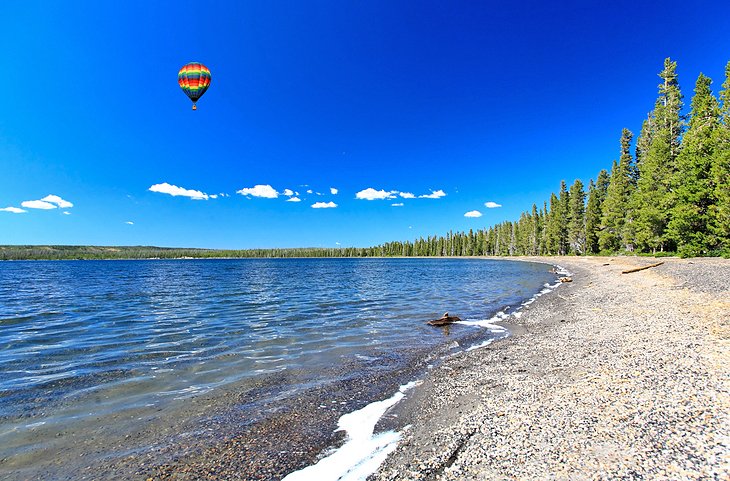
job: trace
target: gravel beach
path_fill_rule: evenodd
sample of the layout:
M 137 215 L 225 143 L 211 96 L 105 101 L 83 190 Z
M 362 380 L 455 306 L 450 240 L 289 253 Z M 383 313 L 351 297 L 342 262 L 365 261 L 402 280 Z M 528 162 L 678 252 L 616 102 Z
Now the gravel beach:
M 526 258 L 563 266 L 572 273 L 572 280 L 523 309 L 516 323 L 516 335 L 484 348 L 458 354 L 428 374 L 423 383 L 382 420 L 380 428 L 401 429 L 404 438 L 371 480 L 602 479 L 730 479 L 730 261 L 721 259 L 581 258 Z M 663 261 L 663 265 L 625 275 L 622 270 Z

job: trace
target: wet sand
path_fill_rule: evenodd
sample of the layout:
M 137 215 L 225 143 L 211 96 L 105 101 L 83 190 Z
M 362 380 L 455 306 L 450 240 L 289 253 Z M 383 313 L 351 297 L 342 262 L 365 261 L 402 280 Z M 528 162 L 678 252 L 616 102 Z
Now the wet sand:
M 730 479 L 730 260 L 615 258 L 559 258 L 527 259 L 560 264 L 573 273 L 573 280 L 524 308 L 520 319 L 511 318 L 524 332 L 484 348 L 456 355 L 437 369 L 381 422 L 381 428 L 403 430 L 403 439 L 372 480 L 597 479 Z M 624 275 L 621 270 L 665 260 L 662 266 Z

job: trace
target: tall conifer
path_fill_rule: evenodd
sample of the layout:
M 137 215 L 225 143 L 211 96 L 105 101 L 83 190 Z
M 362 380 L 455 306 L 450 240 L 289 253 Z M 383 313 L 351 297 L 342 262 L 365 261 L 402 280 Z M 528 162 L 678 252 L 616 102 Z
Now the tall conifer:
M 716 204 L 714 184 L 712 180 L 712 162 L 716 155 L 718 136 L 720 123 L 718 103 L 711 90 L 711 79 L 701 74 L 696 81 L 695 94 L 692 100 L 689 127 L 682 140 L 682 149 L 677 158 L 677 170 L 674 177 L 673 188 L 675 200 L 668 225 L 668 235 L 676 242 L 679 254 L 686 257 L 705 254 L 717 247 L 717 240 L 712 229 L 713 219 L 713 209 Z
M 718 141 L 712 165 L 712 177 L 716 202 L 712 214 L 714 218 L 712 226 L 724 255 L 730 257 L 730 62 L 728 62 L 725 71 L 725 78 L 720 95 L 720 105 L 721 123 L 718 130 Z
M 601 250 L 616 251 L 623 249 L 627 245 L 624 241 L 624 228 L 628 205 L 629 196 L 631 192 L 631 170 L 633 161 L 630 150 L 633 135 L 629 130 L 623 128 L 620 142 L 621 148 L 621 153 L 618 163 L 614 162 L 611 173 L 611 177 L 602 211 L 602 229 L 599 235 L 599 243 Z
M 671 209 L 674 201 L 671 186 L 676 168 L 676 158 L 680 145 L 680 138 L 684 124 L 681 112 L 683 101 L 676 74 L 676 63 L 667 58 L 664 64 L 664 70 L 659 74 L 663 81 L 659 86 L 659 94 L 652 117 L 653 130 L 648 150 L 643 153 L 639 162 L 639 174 L 636 193 L 632 198 L 631 209 L 634 215 L 633 222 L 633 229 L 635 233 L 635 240 L 642 249 L 654 252 L 671 247 L 666 231 Z
M 589 186 L 588 199 L 585 216 L 586 244 L 586 252 L 590 254 L 596 254 L 600 251 L 598 234 L 601 228 L 602 206 L 605 199 L 609 181 L 608 172 L 604 169 L 600 171 L 595 183 L 591 180 Z
M 584 255 L 586 251 L 585 211 L 585 194 L 582 182 L 577 178 L 572 185 L 569 192 L 569 209 L 568 240 L 571 251 L 578 255 Z

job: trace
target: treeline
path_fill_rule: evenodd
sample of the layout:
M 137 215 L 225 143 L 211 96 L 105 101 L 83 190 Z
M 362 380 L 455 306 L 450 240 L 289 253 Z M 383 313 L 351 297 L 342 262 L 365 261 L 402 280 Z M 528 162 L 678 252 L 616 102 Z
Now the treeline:
M 660 77 L 659 94 L 653 109 L 644 121 L 632 154 L 633 133 L 626 129 L 621 132 L 619 158 L 614 161 L 610 172 L 603 170 L 588 183 L 587 193 L 583 183 L 578 179 L 568 188 L 563 180 L 558 194 L 554 193 L 539 208 L 535 204 L 516 221 L 508 221 L 484 230 L 466 233 L 450 233 L 444 237 L 431 237 L 413 242 L 394 242 L 381 245 L 383 255 L 447 256 L 478 255 L 575 255 L 631 253 L 677 253 L 683 257 L 715 255 L 730 256 L 730 61 L 726 66 L 724 82 L 718 99 L 711 90 L 711 79 L 702 74 L 697 77 L 689 115 L 683 115 L 684 98 L 677 79 L 676 62 L 666 59 Z
M 385 256 L 382 246 L 359 248 L 352 247 L 342 248 L 286 248 L 231 250 L 180 248 L 169 248 L 149 246 L 75 246 L 53 245 L 44 246 L 36 245 L 8 245 L 0 247 L 0 260 L 85 260 L 160 259 L 209 258 L 293 258 L 316 257 L 366 257 Z

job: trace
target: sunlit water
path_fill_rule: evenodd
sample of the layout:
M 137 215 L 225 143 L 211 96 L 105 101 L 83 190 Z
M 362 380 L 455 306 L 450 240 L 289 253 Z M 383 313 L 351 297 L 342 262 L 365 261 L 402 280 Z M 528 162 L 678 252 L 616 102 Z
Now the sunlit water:
M 356 358 L 369 359 L 397 351 L 403 346 L 430 348 L 474 334 L 475 326 L 455 326 L 449 336 L 424 322 L 448 311 L 466 320 L 487 319 L 506 306 L 516 306 L 555 279 L 547 265 L 476 259 L 248 259 L 244 260 L 192 260 L 13 262 L 0 263 L 0 461 L 32 452 L 47 441 L 41 436 L 28 435 L 42 426 L 49 434 L 63 429 L 90 433 L 123 410 L 133 410 L 137 416 L 246 379 L 291 369 L 308 372 L 313 380 L 329 366 Z

